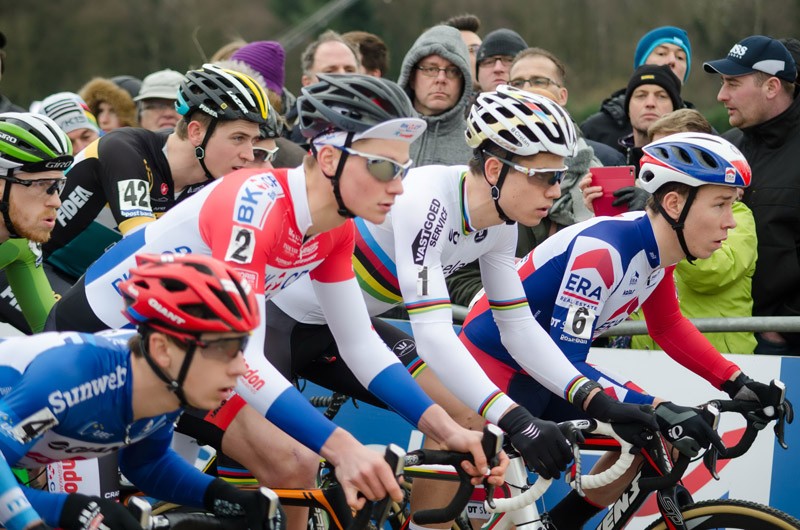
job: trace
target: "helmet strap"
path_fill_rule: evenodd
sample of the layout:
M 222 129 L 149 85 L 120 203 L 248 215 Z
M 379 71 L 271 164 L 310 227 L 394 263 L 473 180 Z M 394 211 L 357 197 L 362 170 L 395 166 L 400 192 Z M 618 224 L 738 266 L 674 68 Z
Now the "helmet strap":
M 2 199 L 0 199 L 0 213 L 2 213 L 3 220 L 10 238 L 14 239 L 23 237 L 17 233 L 10 216 L 10 190 L 13 183 L 6 179 Z M 13 169 L 9 169 L 7 175 L 8 176 L 13 176 Z
M 510 225 L 515 224 L 515 221 L 506 215 L 499 203 L 499 199 L 501 194 L 501 188 L 510 169 L 506 164 L 502 164 L 500 173 L 499 173 L 496 184 L 492 185 L 486 176 L 485 167 L 486 158 L 483 151 L 480 151 L 480 155 L 484 166 L 483 174 L 485 179 L 490 186 L 491 194 L 495 207 L 500 218 L 505 224 Z M 504 156 L 509 159 L 515 155 L 507 150 Z
M 682 250 L 685 254 L 687 262 L 692 264 L 697 258 L 691 254 L 686 243 L 684 232 L 684 224 L 689 212 L 690 207 L 694 200 L 698 191 L 698 187 L 692 187 L 688 192 L 684 206 L 678 219 L 676 220 L 670 217 L 659 201 L 656 206 L 660 213 L 667 221 L 675 232 Z
M 205 174 L 207 180 L 214 180 L 215 178 L 209 171 L 205 163 L 205 150 L 209 141 L 209 140 L 215 129 L 218 121 L 217 119 L 212 119 L 207 129 L 203 139 L 200 145 L 195 147 L 195 155 L 199 162 Z
M 160 368 L 151 357 L 148 347 L 149 337 L 153 330 L 143 325 L 138 330 L 140 337 L 140 346 L 144 357 L 148 364 L 159 379 L 166 383 L 167 389 L 178 397 L 181 407 L 186 409 L 189 405 L 184 392 L 183 384 L 187 375 L 190 364 L 196 350 L 197 346 L 194 341 L 189 341 L 184 359 L 179 371 L 177 378 L 173 379 Z
M 338 207 L 337 213 L 344 218 L 355 218 L 356 216 L 345 204 L 342 197 L 340 189 L 340 180 L 344 170 L 344 166 L 349 155 L 346 151 L 340 151 L 341 155 L 335 172 L 333 176 L 326 174 L 323 170 L 323 175 L 331 181 L 333 187 L 333 191 Z M 355 133 L 349 132 L 346 137 L 346 139 L 343 147 L 348 148 L 352 145 L 352 141 Z M 311 144 L 313 148 L 313 140 Z

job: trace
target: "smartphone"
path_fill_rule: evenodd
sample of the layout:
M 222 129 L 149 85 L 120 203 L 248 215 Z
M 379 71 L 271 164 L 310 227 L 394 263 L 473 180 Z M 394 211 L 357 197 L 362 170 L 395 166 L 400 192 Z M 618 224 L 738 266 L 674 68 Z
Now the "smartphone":
M 594 211 L 596 216 L 614 216 L 628 211 L 627 204 L 619 206 L 612 206 L 613 201 L 617 198 L 612 195 L 617 190 L 621 188 L 634 185 L 635 177 L 635 170 L 634 166 L 609 166 L 605 167 L 594 167 L 589 169 L 592 176 L 592 186 L 602 186 L 603 190 L 603 196 L 594 200 L 593 205 Z

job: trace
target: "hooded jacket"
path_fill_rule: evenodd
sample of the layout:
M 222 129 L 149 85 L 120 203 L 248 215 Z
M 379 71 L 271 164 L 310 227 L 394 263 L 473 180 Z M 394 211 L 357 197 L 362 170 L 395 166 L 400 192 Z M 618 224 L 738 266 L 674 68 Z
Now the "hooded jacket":
M 101 102 L 109 103 L 116 113 L 122 127 L 137 127 L 138 123 L 136 105 L 128 92 L 124 89 L 116 85 L 113 81 L 103 78 L 94 78 L 84 85 L 81 89 L 79 93 L 86 103 L 90 110 L 95 116 L 99 116 L 99 107 Z
M 413 69 L 423 58 L 432 55 L 437 55 L 449 61 L 461 70 L 463 77 L 462 90 L 455 106 L 436 116 L 419 116 L 428 124 L 425 133 L 411 145 L 410 155 L 416 166 L 435 164 L 453 165 L 466 163 L 472 157 L 472 151 L 467 144 L 464 135 L 466 127 L 465 111 L 468 105 L 472 83 L 468 51 L 457 29 L 448 26 L 438 25 L 424 32 L 410 48 L 403 60 L 398 83 L 406 92 L 413 103 L 415 97 L 411 85 L 412 76 L 416 73 Z

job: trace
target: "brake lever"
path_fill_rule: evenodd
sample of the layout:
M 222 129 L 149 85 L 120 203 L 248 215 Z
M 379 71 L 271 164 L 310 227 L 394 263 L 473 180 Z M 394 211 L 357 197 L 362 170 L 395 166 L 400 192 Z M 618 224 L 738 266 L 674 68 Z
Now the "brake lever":
M 406 452 L 397 445 L 392 443 L 386 447 L 384 457 L 387 462 L 392 469 L 394 475 L 399 479 L 403 475 L 404 467 L 404 459 Z M 379 529 L 383 529 L 385 521 L 388 516 L 391 504 L 391 498 L 388 497 L 378 502 L 375 508 L 376 518 L 375 526 Z
M 498 455 L 502 449 L 504 434 L 500 428 L 492 424 L 486 424 L 483 430 L 482 446 L 484 453 L 487 457 L 488 465 L 490 469 L 494 467 L 499 463 L 499 459 Z M 485 497 L 487 503 L 491 508 L 495 507 L 493 498 L 495 486 L 484 480 Z
M 721 480 L 717 472 L 717 466 L 719 455 L 718 451 L 712 445 L 705 453 L 703 457 L 703 462 L 705 466 L 711 475 L 715 480 Z

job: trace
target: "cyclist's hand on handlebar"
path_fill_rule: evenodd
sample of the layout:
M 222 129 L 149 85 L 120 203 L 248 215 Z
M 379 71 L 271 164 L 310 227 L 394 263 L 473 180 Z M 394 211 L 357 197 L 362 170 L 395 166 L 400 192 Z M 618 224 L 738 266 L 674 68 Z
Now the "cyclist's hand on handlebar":
M 611 397 L 601 390 L 593 395 L 590 399 L 585 411 L 592 417 L 598 420 L 609 423 L 624 423 L 637 424 L 654 432 L 658 430 L 659 426 L 654 416 L 652 407 L 645 405 L 640 405 L 623 403 Z
M 65 530 L 141 530 L 141 525 L 125 507 L 119 503 L 99 497 L 74 493 L 68 495 L 64 503 L 58 525 Z
M 364 446 L 349 433 L 341 428 L 337 428 L 326 441 L 321 451 L 321 455 L 334 465 L 336 475 L 343 489 L 348 505 L 355 510 L 360 510 L 366 502 L 364 498 L 359 498 L 358 493 L 361 492 L 367 500 L 375 501 L 383 499 L 388 496 L 397 502 L 402 502 L 403 492 L 391 468 L 381 454 Z
M 205 508 L 212 512 L 217 518 L 246 518 L 250 530 L 278 530 L 285 525 L 285 520 L 279 509 L 277 516 L 271 521 L 268 516 L 270 501 L 257 490 L 253 491 L 242 490 L 228 483 L 218 478 L 212 481 L 205 492 L 204 499 Z
M 655 412 L 660 431 L 669 442 L 684 455 L 691 457 L 697 456 L 701 449 L 706 449 L 711 445 L 722 453 L 726 449 L 721 439 L 705 417 L 701 409 L 681 406 L 671 402 L 666 401 L 661 403 L 656 407 Z
M 528 411 L 521 406 L 517 406 L 505 414 L 500 420 L 498 424 L 509 436 L 513 445 L 520 453 L 528 466 L 545 479 L 558 478 L 573 458 L 569 443 L 559 428 L 557 424 L 533 417 Z
M 744 373 L 740 373 L 734 380 L 726 381 L 721 387 L 732 399 L 746 401 L 754 401 L 765 407 L 760 411 L 766 423 L 773 419 L 783 419 L 790 424 L 793 420 L 793 408 L 791 403 L 786 399 L 782 383 L 778 386 L 758 382 L 748 377 Z

